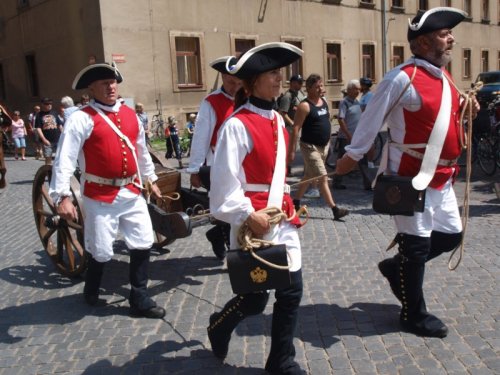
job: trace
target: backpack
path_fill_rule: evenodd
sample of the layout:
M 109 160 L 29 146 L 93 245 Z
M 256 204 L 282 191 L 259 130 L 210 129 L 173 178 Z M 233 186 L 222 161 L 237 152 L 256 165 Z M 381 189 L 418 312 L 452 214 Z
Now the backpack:
M 278 110 L 281 106 L 281 103 L 284 96 L 286 92 L 290 92 L 291 94 L 290 107 L 288 108 L 287 113 L 288 114 L 290 115 L 291 111 L 293 111 L 293 105 L 295 101 L 298 96 L 298 92 L 297 92 L 289 90 L 285 92 L 280 94 L 276 101 L 277 106 Z

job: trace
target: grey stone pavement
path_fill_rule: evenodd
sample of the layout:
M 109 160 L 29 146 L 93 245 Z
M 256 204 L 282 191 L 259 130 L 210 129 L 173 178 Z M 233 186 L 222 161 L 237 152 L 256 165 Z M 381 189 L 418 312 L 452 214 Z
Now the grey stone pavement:
M 270 345 L 270 328 L 273 297 L 263 314 L 247 319 L 234 331 L 227 360 L 223 364 L 212 356 L 206 332 L 209 315 L 224 304 L 232 295 L 227 275 L 222 264 L 216 261 L 204 235 L 206 227 L 196 228 L 189 238 L 177 240 L 165 250 L 153 252 L 150 268 L 150 291 L 159 304 L 168 310 L 164 320 L 134 319 L 128 316 L 128 261 L 126 252 L 120 250 L 107 266 L 102 285 L 106 306 L 93 308 L 82 303 L 82 278 L 71 279 L 58 274 L 41 245 L 33 218 L 31 198 L 32 178 L 42 163 L 31 158 L 23 163 L 7 156 L 8 186 L 0 195 L 0 374 L 261 374 Z M 352 210 L 344 222 L 334 222 L 320 199 L 305 201 L 310 207 L 311 219 L 300 231 L 303 249 L 304 290 L 295 342 L 298 363 L 311 374 L 500 374 L 500 285 L 500 203 L 492 189 L 493 182 L 500 180 L 500 172 L 488 180 L 478 171 L 472 185 L 465 257 L 457 271 L 447 270 L 447 257 L 438 258 L 429 265 L 424 287 L 429 310 L 443 319 L 451 331 L 446 339 L 422 338 L 399 331 L 398 324 L 399 305 L 377 268 L 377 263 L 387 255 L 385 249 L 395 233 L 391 218 L 375 214 L 371 209 L 371 192 L 363 191 L 357 174 L 346 177 L 347 190 L 334 192 L 337 203 Z M 457 195 L 463 196 L 463 178 L 456 185 Z M 293 170 L 299 175 L 300 166 Z

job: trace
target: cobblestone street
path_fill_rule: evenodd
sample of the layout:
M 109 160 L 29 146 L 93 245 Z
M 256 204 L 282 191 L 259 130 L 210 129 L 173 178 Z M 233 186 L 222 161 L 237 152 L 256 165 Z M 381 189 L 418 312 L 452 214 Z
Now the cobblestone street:
M 0 375 L 13 374 L 262 374 L 269 347 L 273 296 L 269 301 L 264 314 L 246 319 L 233 334 L 227 359 L 223 364 L 212 355 L 206 332 L 209 314 L 222 307 L 232 294 L 229 279 L 223 265 L 217 261 L 205 236 L 206 227 L 195 228 L 191 236 L 174 242 L 165 249 L 153 252 L 150 267 L 150 291 L 159 305 L 167 309 L 165 320 L 132 319 L 128 314 L 128 254 L 119 247 L 114 258 L 106 267 L 102 284 L 102 296 L 108 303 L 103 307 L 88 307 L 82 299 L 83 282 L 81 278 L 70 279 L 59 274 L 43 248 L 33 219 L 32 198 L 32 182 L 36 171 L 43 163 L 30 157 L 27 161 L 17 161 L 7 155 L 7 188 L 0 191 L 0 293 Z M 395 234 L 391 217 L 374 214 L 371 208 L 372 193 L 364 190 L 359 176 L 356 172 L 343 180 L 349 189 L 332 191 L 338 204 L 352 211 L 343 221 L 333 221 L 330 209 L 325 208 L 321 199 L 302 200 L 310 207 L 311 219 L 300 231 L 302 244 L 304 289 L 295 341 L 297 360 L 308 374 L 318 375 L 335 374 L 500 374 L 500 201 L 491 187 L 500 177 L 500 172 L 486 180 L 479 171 L 473 175 L 470 203 L 470 214 L 464 258 L 457 271 L 448 271 L 446 255 L 432 261 L 427 269 L 424 290 L 428 309 L 447 323 L 450 333 L 445 339 L 422 338 L 400 331 L 398 322 L 400 305 L 377 268 L 377 263 L 386 257 L 385 249 Z M 461 205 L 465 185 L 461 177 L 455 188 Z M 183 174 L 183 185 L 189 178 Z M 297 176 L 301 167 L 294 167 Z

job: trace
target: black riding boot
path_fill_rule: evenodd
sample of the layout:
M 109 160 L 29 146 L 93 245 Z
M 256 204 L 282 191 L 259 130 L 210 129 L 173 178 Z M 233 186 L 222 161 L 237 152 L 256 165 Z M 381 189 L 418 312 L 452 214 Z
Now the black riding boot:
M 157 305 L 147 293 L 148 271 L 150 252 L 149 250 L 130 250 L 130 256 L 129 275 L 131 287 L 129 299 L 130 309 L 131 315 L 136 316 L 141 316 L 149 318 L 162 319 L 165 315 L 165 310 Z
M 217 224 L 206 232 L 206 237 L 212 245 L 213 252 L 219 260 L 224 260 L 226 253 L 226 246 L 229 247 L 229 239 L 230 225 L 226 223 L 217 223 Z
M 85 276 L 84 294 L 84 298 L 87 304 L 93 306 L 97 304 L 99 300 L 99 289 L 103 273 L 105 263 L 96 261 L 91 255 L 87 253 L 89 259 Z
M 400 322 L 403 330 L 422 336 L 431 337 L 437 337 L 441 338 L 446 337 L 448 330 L 444 323 L 436 317 L 427 312 L 423 291 L 423 284 L 425 269 L 425 263 L 429 255 L 431 242 L 430 238 L 411 235 L 406 234 L 402 234 L 399 249 L 401 278 L 400 282 L 402 310 L 400 316 Z
M 213 352 L 216 357 L 223 359 L 227 356 L 229 344 L 232 332 L 241 321 L 248 316 L 259 314 L 264 310 L 270 294 L 264 292 L 238 295 L 226 303 L 221 312 L 212 314 L 209 319 L 209 327 L 206 328 Z
M 298 317 L 298 311 L 302 295 L 303 286 L 301 270 L 291 273 L 292 284 L 289 288 L 275 291 L 276 301 L 274 304 L 272 321 L 271 338 L 271 349 L 266 363 L 265 368 L 270 374 L 280 374 L 295 375 L 304 374 L 299 365 L 294 361 L 295 355 L 295 349 L 293 343 L 293 339 Z
M 394 257 L 388 258 L 382 261 L 378 265 L 378 267 L 383 276 L 388 280 L 391 290 L 397 299 L 401 301 L 400 276 L 400 260 L 401 256 L 397 253 Z
M 443 253 L 453 251 L 456 247 L 460 245 L 462 238 L 462 232 L 458 233 L 445 233 L 436 231 L 432 231 L 431 236 L 431 247 L 430 252 L 427 258 L 427 262 L 437 257 Z

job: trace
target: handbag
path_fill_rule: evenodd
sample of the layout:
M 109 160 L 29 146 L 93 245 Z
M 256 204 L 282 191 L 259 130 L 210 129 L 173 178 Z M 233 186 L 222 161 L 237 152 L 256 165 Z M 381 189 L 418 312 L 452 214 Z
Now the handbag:
M 282 289 L 290 286 L 291 282 L 286 249 L 286 244 L 279 244 L 257 250 L 244 251 L 240 249 L 227 251 L 227 265 L 232 289 L 235 294 L 243 294 L 274 289 Z M 275 266 L 281 266 L 279 269 Z
M 376 182 L 373 197 L 373 210 L 378 213 L 392 215 L 413 216 L 415 212 L 423 212 L 425 205 L 425 190 L 416 190 L 412 185 L 412 177 L 408 177 L 395 175 L 378 175 Z

